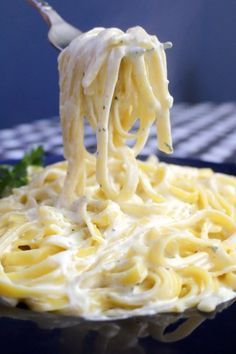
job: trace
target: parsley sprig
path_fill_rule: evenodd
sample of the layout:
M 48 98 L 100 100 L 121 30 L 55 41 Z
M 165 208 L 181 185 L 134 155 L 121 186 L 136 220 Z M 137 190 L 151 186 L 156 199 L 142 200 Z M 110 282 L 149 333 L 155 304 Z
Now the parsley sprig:
M 0 197 L 6 196 L 10 194 L 13 188 L 16 188 L 25 185 L 29 182 L 28 177 L 27 168 L 30 166 L 43 166 L 44 149 L 40 146 L 36 148 L 25 154 L 21 161 L 20 161 L 14 165 L 0 165 Z

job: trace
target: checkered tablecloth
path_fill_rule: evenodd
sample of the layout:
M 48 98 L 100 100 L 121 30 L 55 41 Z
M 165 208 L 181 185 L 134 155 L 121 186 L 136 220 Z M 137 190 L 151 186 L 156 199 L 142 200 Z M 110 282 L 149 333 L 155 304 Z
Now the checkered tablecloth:
M 171 119 L 174 149 L 174 157 L 185 157 L 214 162 L 231 162 L 236 163 L 236 103 L 215 104 L 207 102 L 195 105 L 181 104 L 176 104 L 171 111 Z M 47 152 L 58 155 L 63 155 L 62 138 L 60 124 L 58 116 L 46 119 L 40 120 L 30 123 L 17 125 L 11 129 L 4 129 L 0 130 L 0 159 L 17 159 L 22 157 L 24 152 L 38 145 L 42 145 Z M 152 128 L 151 134 L 143 152 L 144 155 L 157 154 L 156 133 L 155 127 Z M 85 133 L 85 139 L 87 148 L 91 151 L 96 150 L 96 139 L 90 127 L 86 126 Z

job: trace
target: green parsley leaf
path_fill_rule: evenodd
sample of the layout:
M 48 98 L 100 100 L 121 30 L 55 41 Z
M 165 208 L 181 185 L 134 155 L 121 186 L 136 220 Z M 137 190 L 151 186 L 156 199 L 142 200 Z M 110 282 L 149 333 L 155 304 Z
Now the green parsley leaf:
M 13 166 L 7 165 L 0 165 L 0 198 L 9 195 L 12 191 L 13 188 L 19 187 L 28 183 L 28 179 L 27 168 L 30 166 L 43 166 L 44 149 L 40 146 L 36 148 L 25 154 L 21 161 L 20 161 Z

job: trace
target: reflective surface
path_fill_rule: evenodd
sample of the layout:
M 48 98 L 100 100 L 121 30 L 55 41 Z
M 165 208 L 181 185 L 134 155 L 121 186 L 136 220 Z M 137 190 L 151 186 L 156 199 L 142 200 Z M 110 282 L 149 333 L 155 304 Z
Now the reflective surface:
M 233 344 L 233 338 L 235 330 L 234 323 L 236 316 L 236 303 L 232 305 L 232 301 L 218 307 L 214 313 L 204 314 L 194 310 L 181 314 L 166 314 L 133 318 L 122 320 L 99 322 L 86 321 L 79 318 L 69 317 L 53 314 L 45 314 L 35 313 L 25 309 L 0 307 L 0 330 L 1 353 L 7 354 L 28 353 L 52 354 L 57 353 L 78 354 L 85 353 L 112 354 L 124 353 L 173 354 L 182 353 L 200 354 L 222 353 L 226 354 L 236 353 Z

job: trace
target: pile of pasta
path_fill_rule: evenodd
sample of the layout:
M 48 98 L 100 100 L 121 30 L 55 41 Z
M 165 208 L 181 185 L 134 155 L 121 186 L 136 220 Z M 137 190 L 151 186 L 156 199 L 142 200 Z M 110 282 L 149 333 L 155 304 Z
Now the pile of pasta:
M 0 258 L 1 262 L 0 283 L 0 292 L 1 296 L 26 302 L 32 309 L 43 311 L 58 311 L 90 317 L 123 316 L 132 314 L 177 311 L 201 304 L 200 309 L 208 311 L 213 310 L 218 303 L 228 299 L 236 288 L 236 224 L 236 178 L 214 173 L 208 169 L 200 169 L 170 165 L 159 162 L 155 157 L 150 157 L 146 162 L 138 161 L 139 171 L 139 183 L 135 194 L 130 200 L 118 202 L 108 200 L 96 180 L 95 160 L 86 160 L 86 168 L 89 176 L 86 187 L 86 195 L 75 201 L 69 209 L 56 207 L 58 198 L 63 187 L 67 169 L 67 163 L 63 162 L 47 167 L 41 172 L 35 175 L 29 185 L 16 189 L 12 195 L 0 201 L 1 225 Z
M 234 297 L 236 288 L 236 178 L 214 172 L 208 169 L 175 166 L 160 162 L 155 156 L 151 156 L 145 161 L 136 158 L 145 144 L 152 124 L 156 122 L 159 148 L 166 152 L 172 152 L 169 118 L 169 109 L 173 103 L 168 88 L 165 53 L 165 46 L 154 36 L 149 35 L 139 27 L 123 32 L 117 29 L 95 29 L 78 37 L 62 53 L 59 58 L 61 101 L 60 108 L 66 161 L 51 165 L 32 175 L 29 184 L 14 190 L 12 195 L 0 200 L 0 296 L 12 305 L 23 302 L 36 311 L 54 311 L 96 319 L 119 318 L 161 312 L 180 312 L 196 305 L 201 311 L 213 311 L 218 304 Z M 84 142 L 84 128 L 85 120 L 91 125 L 97 135 L 97 152 L 93 155 L 87 151 Z

